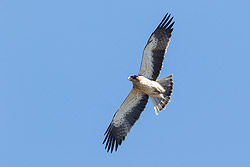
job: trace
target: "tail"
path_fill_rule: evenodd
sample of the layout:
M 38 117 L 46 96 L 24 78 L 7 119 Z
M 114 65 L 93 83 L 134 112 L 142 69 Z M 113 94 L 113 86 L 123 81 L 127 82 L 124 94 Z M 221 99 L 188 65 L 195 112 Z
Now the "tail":
M 169 101 L 170 103 L 170 98 L 172 94 L 173 90 L 173 85 L 174 85 L 172 77 L 173 77 L 173 74 L 172 74 L 168 76 L 160 79 L 155 82 L 158 82 L 165 90 L 166 91 L 162 93 L 163 97 L 164 98 L 158 98 L 150 97 L 151 100 L 154 106 L 155 112 L 157 116 L 160 110 L 160 112 L 167 107 L 165 106 L 167 105 Z

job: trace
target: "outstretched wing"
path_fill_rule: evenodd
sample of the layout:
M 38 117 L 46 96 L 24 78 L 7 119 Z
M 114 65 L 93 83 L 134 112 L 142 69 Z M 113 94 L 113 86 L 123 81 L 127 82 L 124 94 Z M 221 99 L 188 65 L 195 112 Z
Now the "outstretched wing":
M 139 74 L 147 78 L 152 80 L 156 80 L 159 75 L 162 65 L 164 58 L 165 53 L 170 41 L 171 34 L 173 30 L 173 26 L 175 22 L 172 22 L 173 18 L 174 17 L 170 18 L 170 14 L 166 14 L 165 16 L 159 25 L 156 29 L 151 35 L 149 39 L 145 48 L 144 49 L 142 61 L 140 69 Z
M 106 142 L 105 150 L 107 147 L 107 153 L 111 148 L 111 154 L 112 152 L 115 145 L 115 149 L 117 152 L 118 145 L 121 145 L 122 141 L 124 141 L 127 134 L 131 129 L 132 127 L 139 118 L 141 113 L 142 113 L 148 101 L 148 95 L 147 95 L 140 91 L 133 88 L 130 93 L 115 114 L 112 121 L 106 131 L 104 135 L 106 135 L 105 140 L 104 138 L 103 144 Z

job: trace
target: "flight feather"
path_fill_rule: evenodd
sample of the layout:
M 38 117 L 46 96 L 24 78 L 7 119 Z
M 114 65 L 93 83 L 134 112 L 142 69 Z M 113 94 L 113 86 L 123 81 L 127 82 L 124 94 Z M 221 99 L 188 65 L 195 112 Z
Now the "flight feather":
M 171 34 L 173 30 L 173 26 L 175 22 L 172 22 L 173 18 L 173 17 L 170 18 L 171 15 L 166 14 L 165 16 L 154 32 L 151 35 L 144 49 L 143 54 L 139 75 L 143 76 L 147 78 L 155 81 L 159 75 L 162 67 L 162 65 L 164 58 L 165 53 L 170 41 Z

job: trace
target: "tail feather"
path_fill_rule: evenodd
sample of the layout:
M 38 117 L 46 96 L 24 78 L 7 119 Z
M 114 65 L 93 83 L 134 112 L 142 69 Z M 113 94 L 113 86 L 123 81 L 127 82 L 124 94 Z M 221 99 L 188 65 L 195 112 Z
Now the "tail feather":
M 154 105 L 155 114 L 158 115 L 160 111 L 159 108 L 161 108 L 159 104 L 160 104 L 161 100 L 161 98 L 156 98 L 150 97 L 151 100 L 153 105 Z
M 174 85 L 172 77 L 174 76 L 172 74 L 168 76 L 160 79 L 155 82 L 158 82 L 165 90 L 166 91 L 162 93 L 163 97 L 164 98 L 157 98 L 151 97 L 151 100 L 154 106 L 155 111 L 156 115 L 164 109 L 166 108 L 166 106 L 170 100 L 173 90 L 173 85 Z

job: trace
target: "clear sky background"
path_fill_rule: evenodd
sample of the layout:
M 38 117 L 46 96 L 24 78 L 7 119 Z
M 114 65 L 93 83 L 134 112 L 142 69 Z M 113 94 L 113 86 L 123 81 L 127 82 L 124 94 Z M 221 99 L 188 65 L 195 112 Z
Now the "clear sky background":
M 109 0 L 104 1 L 60 0 L 52 1 L 48 0 L 36 1 L 28 0 L 17 1 L 0 0 L 0 167 L 58 167 L 117 166 L 121 167 L 144 166 L 192 167 L 236 167 L 250 167 L 250 105 L 250 9 L 250 0 L 191 0 L 187 1 L 171 0 L 136 1 L 132 0 L 121 1 Z M 176 21 L 171 42 L 167 52 L 160 78 L 173 73 L 175 85 L 172 100 L 164 111 L 156 116 L 150 100 L 141 116 L 118 151 L 111 154 L 106 152 L 102 143 L 103 135 L 113 116 L 132 88 L 132 83 L 126 79 L 129 75 L 138 73 L 141 61 L 142 52 L 149 37 L 167 12 L 171 13 Z

